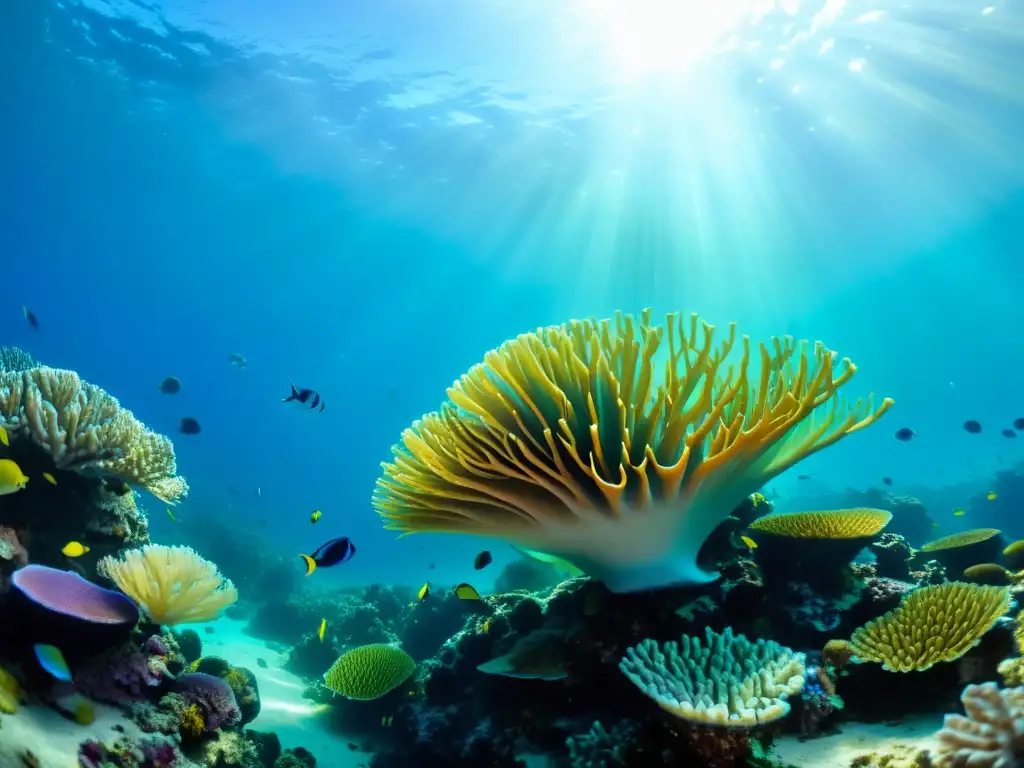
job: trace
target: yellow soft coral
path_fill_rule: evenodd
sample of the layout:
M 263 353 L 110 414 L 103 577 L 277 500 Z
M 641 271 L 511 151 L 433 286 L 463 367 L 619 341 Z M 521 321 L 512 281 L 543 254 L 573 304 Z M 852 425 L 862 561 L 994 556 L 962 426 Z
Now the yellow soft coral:
M 82 381 L 75 371 L 37 367 L 17 372 L 0 372 L 0 425 L 14 436 L 25 435 L 49 453 L 57 467 L 87 473 L 111 474 L 145 489 L 171 504 L 187 495 L 188 487 L 183 478 L 176 475 L 176 463 L 172 442 L 166 437 L 151 431 L 113 397 L 100 388 Z
M 179 715 L 179 730 L 183 736 L 195 740 L 203 736 L 206 730 L 206 725 L 201 708 L 195 702 L 182 709 Z
M 201 622 L 215 619 L 225 609 L 237 601 L 238 593 L 232 582 L 221 575 L 214 564 L 204 559 L 189 547 L 173 547 L 153 544 L 124 553 L 123 560 L 108 556 L 99 561 L 96 568 L 100 573 L 115 582 L 119 589 L 137 602 L 153 623 L 169 626 L 187 622 Z
M 753 352 L 761 365 L 752 373 L 750 342 L 730 325 L 724 338 L 716 342 L 714 326 L 670 313 L 665 326 L 652 325 L 649 309 L 637 317 L 617 315 L 611 320 L 576 321 L 523 334 L 491 352 L 448 390 L 449 401 L 405 431 L 376 487 L 372 503 L 389 528 L 406 532 L 459 532 L 495 537 L 567 560 L 619 592 L 672 584 L 705 583 L 717 576 L 697 565 L 697 553 L 711 531 L 751 494 L 797 462 L 874 422 L 893 402 L 885 399 L 876 410 L 869 399 L 850 408 L 836 392 L 855 374 L 855 366 L 824 347 L 777 338 Z M 739 359 L 730 364 L 729 355 L 739 346 Z
M 906 596 L 898 607 L 855 631 L 848 643 L 857 661 L 881 663 L 886 670 L 898 672 L 923 671 L 937 663 L 954 661 L 978 644 L 982 637 L 1009 608 L 1011 600 L 1009 590 L 1004 587 L 981 586 L 957 581 L 918 588 Z

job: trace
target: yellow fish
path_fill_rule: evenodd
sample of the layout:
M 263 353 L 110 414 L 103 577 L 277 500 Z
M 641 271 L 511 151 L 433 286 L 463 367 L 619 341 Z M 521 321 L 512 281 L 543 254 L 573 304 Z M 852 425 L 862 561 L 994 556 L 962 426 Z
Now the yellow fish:
M 986 497 L 988 501 L 993 501 L 997 499 L 998 495 L 994 492 L 989 492 Z
M 46 480 L 51 484 L 55 486 L 57 485 L 57 481 L 53 475 L 47 472 L 42 473 L 42 477 Z
M 467 583 L 458 584 L 454 589 L 454 593 L 457 598 L 463 600 L 481 600 L 481 597 L 476 589 Z
M 70 541 L 61 550 L 64 555 L 68 557 L 78 557 L 90 551 L 90 548 L 76 541 Z
M 491 626 L 491 618 L 489 617 L 480 624 L 479 628 L 479 632 L 484 634 L 489 633 Z
M 166 510 L 166 511 L 171 521 L 176 523 L 178 521 L 176 517 L 173 513 L 169 506 Z
M 8 434 L 6 430 L 3 426 L 0 426 L 0 444 L 9 447 L 10 443 Z
M 753 507 L 756 508 L 761 504 L 766 502 L 766 498 L 763 494 L 759 493 L 754 493 L 751 498 Z
M 952 512 L 953 516 L 964 516 L 966 512 L 962 509 L 957 509 Z
M 310 517 L 310 524 L 314 524 L 321 519 L 323 513 L 319 510 L 314 510 Z
M 29 479 L 22 471 L 18 464 L 9 459 L 0 459 L 0 495 L 6 495 L 15 493 L 25 487 Z
M 430 592 L 430 587 L 429 582 L 425 582 L 418 592 L 418 600 L 422 601 L 429 596 Z
M 743 535 L 744 536 L 740 536 L 741 541 L 751 550 L 756 549 L 758 545 L 754 540 L 747 536 Z
M 319 627 L 318 634 L 318 639 L 322 642 L 324 638 L 327 624 L 325 617 L 321 622 Z

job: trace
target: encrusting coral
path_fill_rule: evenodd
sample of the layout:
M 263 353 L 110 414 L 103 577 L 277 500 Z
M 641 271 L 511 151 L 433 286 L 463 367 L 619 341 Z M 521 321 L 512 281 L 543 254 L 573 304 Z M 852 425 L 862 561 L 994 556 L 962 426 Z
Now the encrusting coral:
M 174 503 L 187 495 L 188 487 L 184 479 L 176 475 L 176 463 L 173 445 L 167 437 L 151 431 L 112 396 L 97 386 L 86 383 L 74 371 L 40 367 L 25 370 L 0 372 L 0 423 L 14 440 L 25 436 L 48 453 L 58 468 L 87 474 L 112 475 L 145 489 L 164 501 Z
M 804 656 L 774 642 L 761 640 L 752 643 L 741 635 L 735 637 L 729 627 L 720 635 L 707 628 L 704 642 L 684 635 L 680 642 L 659 643 L 648 639 L 629 649 L 619 666 L 627 677 L 662 708 L 678 717 L 695 723 L 753 727 L 779 719 L 791 711 L 787 697 L 799 694 L 804 685 Z
M 923 671 L 938 663 L 954 661 L 978 644 L 983 636 L 1010 607 L 1011 599 L 1009 590 L 1004 587 L 981 586 L 959 582 L 947 583 L 922 587 L 909 593 L 895 609 L 857 629 L 850 638 L 849 645 L 857 662 L 880 662 L 886 670 L 896 672 Z
M 455 532 L 496 537 L 567 560 L 618 593 L 674 584 L 707 583 L 718 575 L 697 564 L 697 553 L 715 528 L 753 492 L 806 457 L 873 423 L 893 404 L 888 398 L 875 409 L 870 399 L 851 408 L 837 392 L 855 375 L 856 367 L 823 346 L 778 339 L 759 348 L 760 371 L 751 374 L 751 343 L 730 325 L 725 339 L 715 341 L 715 328 L 693 316 L 668 315 L 666 326 L 653 325 L 649 309 L 637 317 L 616 314 L 615 319 L 575 321 L 523 334 L 492 351 L 448 390 L 449 401 L 405 430 L 376 486 L 372 502 L 388 528 L 405 532 Z M 736 365 L 728 359 L 738 341 L 741 353 Z
M 170 626 L 188 622 L 201 622 L 213 620 L 238 600 L 238 593 L 232 582 L 221 575 L 214 564 L 204 559 L 189 547 L 152 545 L 125 552 L 122 558 L 104 557 L 97 565 L 98 572 L 113 581 L 121 590 L 135 601 L 153 623 Z
M 938 753 L 933 762 L 935 768 L 1016 768 L 1024 758 L 1024 687 L 1000 690 L 994 682 L 978 685 L 969 685 L 963 691 L 961 699 L 966 715 L 951 714 L 945 716 L 943 729 L 936 735 L 939 743 Z

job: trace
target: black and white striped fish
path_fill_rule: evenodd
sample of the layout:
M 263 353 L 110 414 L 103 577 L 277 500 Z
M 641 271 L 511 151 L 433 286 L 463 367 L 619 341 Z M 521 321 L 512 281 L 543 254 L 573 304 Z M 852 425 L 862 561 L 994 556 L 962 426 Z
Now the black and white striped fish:
M 282 402 L 294 402 L 303 406 L 311 410 L 317 410 L 322 412 L 325 408 L 325 404 L 320 394 L 312 389 L 304 388 L 298 388 L 291 382 L 291 394 L 287 397 L 282 399 Z

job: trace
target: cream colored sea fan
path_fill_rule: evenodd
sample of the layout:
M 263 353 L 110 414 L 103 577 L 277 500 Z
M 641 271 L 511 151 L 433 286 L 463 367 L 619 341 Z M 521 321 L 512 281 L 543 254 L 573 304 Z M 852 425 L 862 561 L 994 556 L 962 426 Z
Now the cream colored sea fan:
M 857 368 L 825 347 L 778 338 L 759 348 L 759 371 L 752 373 L 750 342 L 730 325 L 724 339 L 716 341 L 714 326 L 670 313 L 664 326 L 653 325 L 649 309 L 637 317 L 616 314 L 615 319 L 575 321 L 521 335 L 488 354 L 448 390 L 449 401 L 405 430 L 376 486 L 372 503 L 389 528 L 405 532 L 455 532 L 502 538 L 525 549 L 560 557 L 620 592 L 677 584 L 705 583 L 718 575 L 697 565 L 697 555 L 706 538 L 749 495 L 804 458 L 875 422 L 893 403 L 887 398 L 875 409 L 870 398 L 851 407 L 837 394 Z M 728 359 L 739 341 L 740 356 L 732 365 Z
M 97 570 L 116 584 L 120 590 L 133 599 L 155 624 L 171 626 L 184 623 L 209 621 L 218 618 L 221 612 L 237 601 L 238 593 L 232 582 L 221 575 L 216 566 L 188 547 L 149 544 L 139 549 L 126 551 L 121 559 L 108 556 L 98 561 Z
M 36 367 L 27 370 L 0 372 L 0 423 L 13 437 L 26 436 L 49 454 L 57 467 L 78 472 L 113 475 L 131 484 L 142 487 L 168 503 L 180 501 L 188 493 L 188 485 L 182 477 L 176 475 L 176 463 L 173 445 L 168 437 L 152 432 L 114 397 L 98 387 L 83 381 L 75 371 Z

